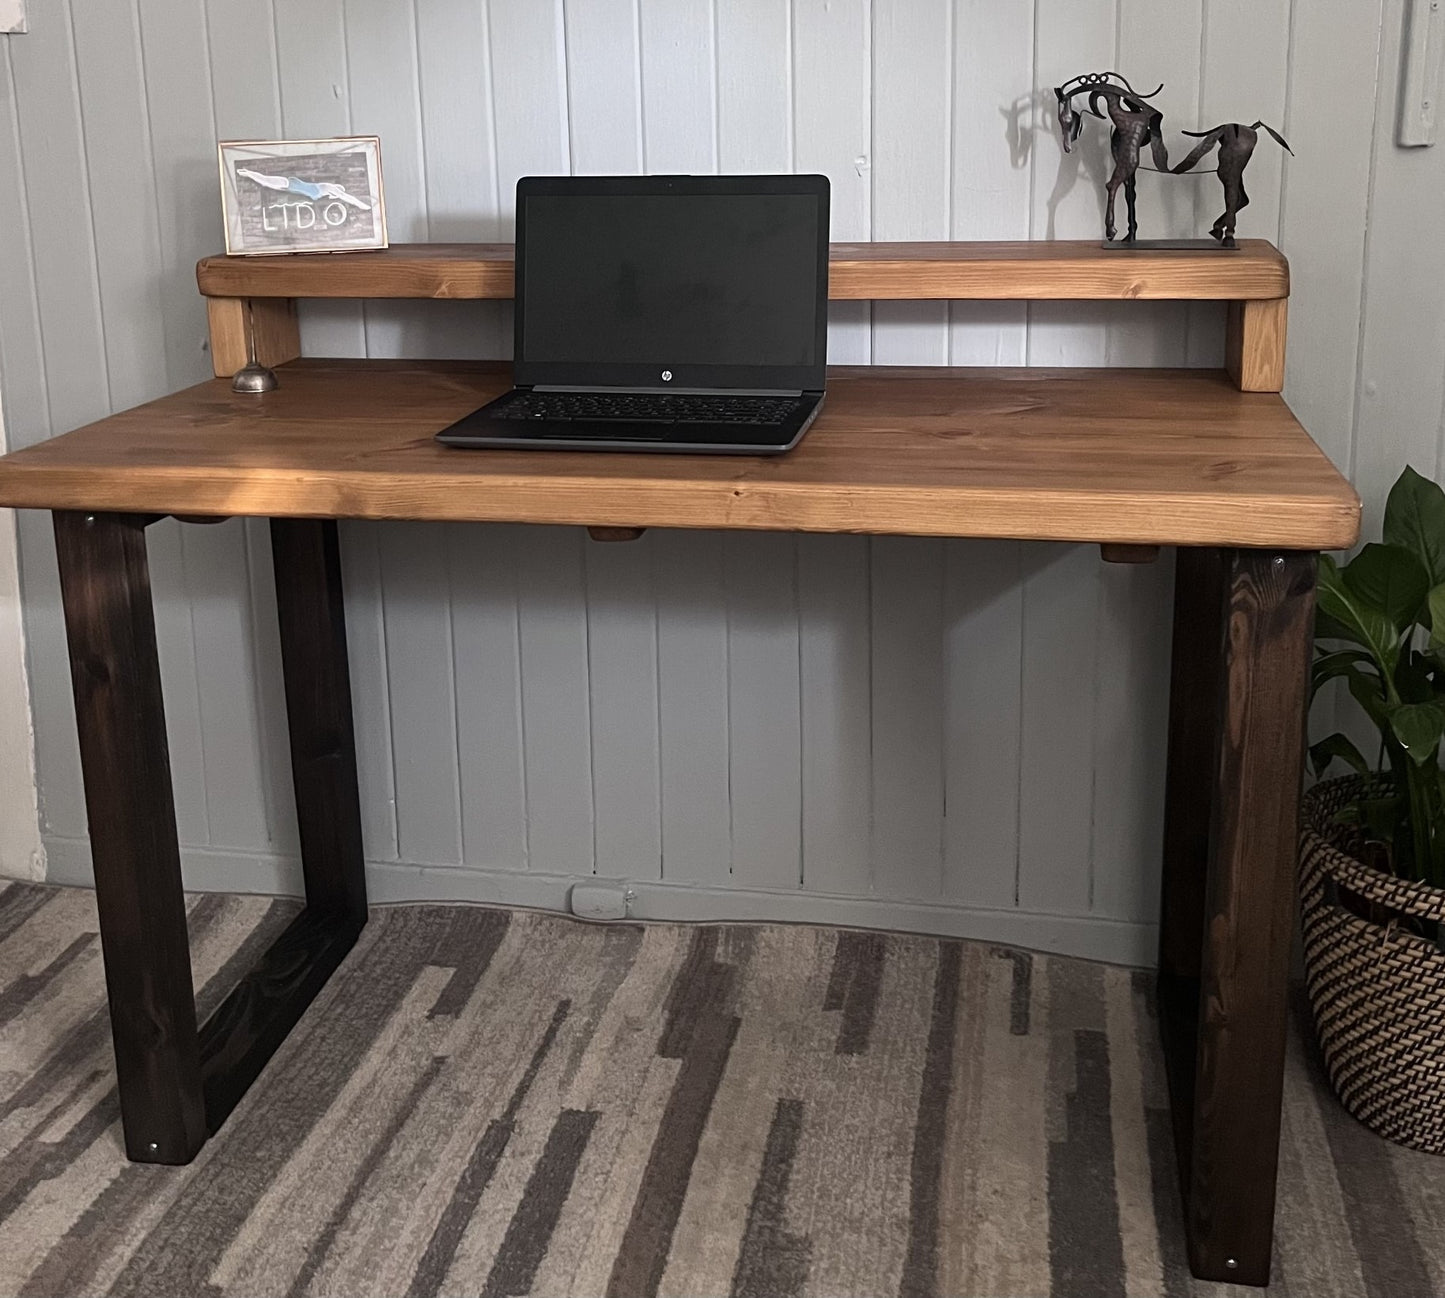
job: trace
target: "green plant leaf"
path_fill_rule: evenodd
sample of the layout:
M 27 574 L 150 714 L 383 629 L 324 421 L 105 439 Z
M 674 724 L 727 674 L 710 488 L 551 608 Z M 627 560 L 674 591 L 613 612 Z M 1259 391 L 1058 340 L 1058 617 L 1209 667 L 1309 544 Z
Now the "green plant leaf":
M 1430 628 L 1429 648 L 1433 651 L 1445 651 L 1445 583 L 1432 588 L 1428 594 L 1426 603 Z
M 1316 776 L 1322 776 L 1335 759 L 1339 759 L 1361 774 L 1369 774 L 1369 766 L 1353 742 L 1343 732 L 1335 732 L 1310 747 L 1309 752 L 1311 766 Z
M 1333 558 L 1327 554 L 1321 554 L 1318 572 L 1318 605 L 1323 614 L 1348 631 L 1348 638 L 1360 644 L 1370 652 L 1383 679 L 1388 680 L 1398 654 L 1399 634 L 1390 618 L 1381 610 L 1358 596 L 1345 581 Z
M 1347 675 L 1352 671 L 1373 674 L 1373 659 L 1368 652 L 1357 648 L 1319 654 L 1312 665 L 1310 696 L 1311 704 L 1326 685 L 1331 681 Z
M 1350 694 L 1383 734 L 1388 732 L 1388 704 L 1380 679 L 1376 676 L 1364 672 L 1355 667 L 1345 673 Z
M 1312 666 L 1312 680 L 1315 690 L 1331 679 L 1347 674 L 1351 667 L 1373 664 L 1373 658 L 1364 650 L 1352 649 L 1320 654 L 1315 660 Z
M 1366 840 L 1382 844 L 1391 849 L 1399 824 L 1399 809 L 1401 801 L 1397 796 L 1381 799 L 1363 800 L 1347 804 L 1339 809 L 1332 818 L 1334 823 L 1358 828 Z
M 1344 583 L 1361 602 L 1383 612 L 1400 632 L 1412 626 L 1421 612 L 1431 587 L 1430 575 L 1414 552 L 1401 546 L 1372 543 L 1365 546 L 1340 572 Z
M 1346 626 L 1330 616 L 1317 606 L 1314 633 L 1316 640 L 1338 640 L 1354 643 L 1358 642 L 1356 635 Z
M 1422 653 L 1403 648 L 1394 675 L 1394 682 L 1400 701 L 1413 703 L 1437 702 L 1437 692 L 1431 680 L 1428 661 Z
M 1394 736 L 1416 764 L 1423 765 L 1435 759 L 1441 738 L 1445 733 L 1445 716 L 1437 702 L 1401 704 L 1389 712 L 1389 723 Z
M 1397 796 L 1378 799 L 1364 799 L 1359 803 L 1360 823 L 1367 839 L 1385 844 L 1390 847 L 1393 859 L 1396 837 L 1400 830 L 1400 810 L 1404 801 Z
M 1383 524 L 1383 539 L 1386 544 L 1400 546 L 1412 551 L 1426 568 L 1431 586 L 1445 582 L 1445 492 L 1438 485 L 1407 466 L 1389 493 Z

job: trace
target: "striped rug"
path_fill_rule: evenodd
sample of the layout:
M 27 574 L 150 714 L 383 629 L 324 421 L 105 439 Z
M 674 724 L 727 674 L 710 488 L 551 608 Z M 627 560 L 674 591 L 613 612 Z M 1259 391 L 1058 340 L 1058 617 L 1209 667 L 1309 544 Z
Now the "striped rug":
M 436 905 L 379 908 L 352 954 L 229 1121 L 187 1169 L 129 1165 L 121 1152 L 93 897 L 85 891 L 12 884 L 0 890 L 0 1294 L 9 1295 L 551 1295 L 677 1296 L 1180 1295 L 1228 1292 L 1192 1281 L 1185 1267 L 1166 1108 L 1147 977 L 1128 970 L 953 941 L 803 927 L 593 926 L 538 913 Z M 1321 1082 L 1299 1006 L 1290 1046 L 1273 1293 L 1411 1298 L 1445 1293 L 1445 1163 L 1377 1140 L 1342 1113 Z M 188 905 L 198 997 L 204 1014 L 294 913 L 294 903 L 204 895 Z

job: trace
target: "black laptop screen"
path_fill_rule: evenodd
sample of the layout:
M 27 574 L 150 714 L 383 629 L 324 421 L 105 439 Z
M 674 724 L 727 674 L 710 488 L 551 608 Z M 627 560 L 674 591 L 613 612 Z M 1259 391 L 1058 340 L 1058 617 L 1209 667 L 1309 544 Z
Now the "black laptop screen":
M 734 372 L 799 372 L 821 368 L 820 248 L 826 237 L 826 197 L 815 193 L 582 193 L 523 193 L 519 279 L 518 380 L 526 369 L 535 381 L 567 382 L 574 368 L 579 382 L 607 382 L 612 368 L 621 382 L 681 386 Z

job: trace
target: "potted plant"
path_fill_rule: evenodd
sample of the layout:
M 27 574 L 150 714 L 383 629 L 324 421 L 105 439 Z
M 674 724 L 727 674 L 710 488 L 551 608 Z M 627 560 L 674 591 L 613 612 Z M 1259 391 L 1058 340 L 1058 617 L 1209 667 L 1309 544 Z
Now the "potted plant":
M 1445 773 L 1439 764 L 1445 728 L 1445 490 L 1407 467 L 1389 493 L 1381 543 L 1367 545 L 1343 568 L 1326 555 L 1320 560 L 1313 691 L 1341 678 L 1373 726 L 1379 745 L 1372 763 L 1344 733 L 1332 733 L 1309 749 L 1317 776 L 1341 761 L 1355 773 L 1317 784 L 1305 794 L 1302 810 L 1300 877 L 1306 978 L 1314 1016 L 1332 1084 L 1347 1109 L 1381 1135 L 1413 1147 L 1445 1154 Z

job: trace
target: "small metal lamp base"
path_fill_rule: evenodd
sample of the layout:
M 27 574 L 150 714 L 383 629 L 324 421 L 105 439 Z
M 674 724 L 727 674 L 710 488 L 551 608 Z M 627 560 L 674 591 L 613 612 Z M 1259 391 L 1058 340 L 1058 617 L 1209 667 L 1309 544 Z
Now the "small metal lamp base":
M 231 384 L 233 392 L 257 394 L 269 392 L 276 389 L 279 385 L 274 371 L 253 361 L 236 371 Z

